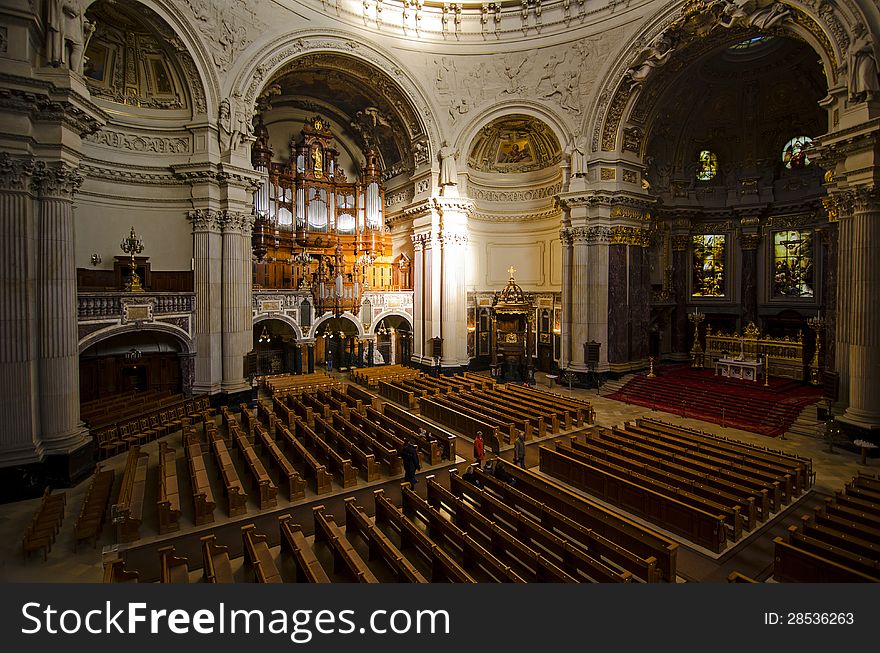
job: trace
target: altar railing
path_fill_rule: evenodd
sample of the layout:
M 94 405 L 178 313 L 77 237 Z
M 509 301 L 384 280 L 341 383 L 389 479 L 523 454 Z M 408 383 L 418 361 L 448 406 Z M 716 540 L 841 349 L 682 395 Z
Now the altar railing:
M 788 337 L 778 338 L 762 337 L 754 324 L 750 323 L 742 335 L 738 333 L 726 334 L 722 332 L 712 333 L 711 325 L 706 325 L 705 366 L 713 369 L 717 360 L 723 357 L 737 357 L 742 355 L 743 359 L 752 361 L 766 357 L 769 374 L 773 376 L 804 380 L 807 362 L 804 358 L 804 336 L 802 331 L 794 338 Z

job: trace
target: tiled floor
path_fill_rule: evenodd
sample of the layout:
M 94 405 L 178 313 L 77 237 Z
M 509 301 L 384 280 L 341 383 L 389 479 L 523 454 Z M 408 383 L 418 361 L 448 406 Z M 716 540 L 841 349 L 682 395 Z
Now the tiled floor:
M 823 494 L 833 494 L 860 470 L 876 474 L 880 469 L 880 462 L 870 459 L 868 465 L 861 465 L 859 455 L 838 449 L 829 454 L 823 441 L 801 436 L 772 438 L 641 407 L 629 405 L 600 396 L 594 390 L 568 389 L 556 385 L 551 391 L 563 396 L 571 396 L 590 401 L 595 408 L 598 424 L 610 427 L 638 417 L 648 415 L 672 423 L 700 429 L 712 433 L 812 458 L 817 477 L 814 492 L 788 512 L 786 520 L 763 528 L 720 557 L 710 557 L 684 546 L 680 549 L 679 566 L 683 578 L 690 580 L 723 581 L 729 571 L 735 569 L 748 573 L 758 573 L 772 561 L 772 537 L 783 532 L 785 526 L 811 510 Z M 102 575 L 102 547 L 110 547 L 113 539 L 110 527 L 106 527 L 96 549 L 84 544 L 74 554 L 72 536 L 74 522 L 82 504 L 88 481 L 68 490 L 67 513 L 59 536 L 45 563 L 39 554 L 24 562 L 20 551 L 21 539 L 25 526 L 40 504 L 38 499 L 0 506 L 0 582 L 100 582 Z M 118 470 L 116 482 L 120 481 L 121 471 L 125 464 L 125 453 L 105 463 Z M 155 480 L 157 443 L 150 443 L 145 449 L 151 453 L 151 480 Z M 527 466 L 537 465 L 537 445 L 536 441 L 527 447 Z M 143 537 L 139 544 L 160 538 L 146 522 L 142 528 Z M 470 458 L 470 443 L 464 440 L 459 443 L 458 454 Z M 170 444 L 181 454 L 180 434 L 171 436 Z M 228 521 L 218 504 L 216 526 Z M 401 479 L 384 480 L 375 486 L 395 486 Z M 187 483 L 184 462 L 178 473 L 181 484 Z M 187 522 L 184 511 L 182 530 L 196 528 Z M 432 470 L 423 468 L 421 476 L 449 466 L 444 465 Z M 286 499 L 280 490 L 279 508 L 284 509 Z M 539 375 L 540 389 L 548 389 L 543 375 Z M 362 482 L 356 490 L 373 489 Z M 504 448 L 503 457 L 510 458 L 510 448 Z M 148 482 L 147 502 L 151 499 L 149 488 L 156 484 Z M 251 506 L 249 514 L 257 515 L 256 506 Z M 352 494 L 339 488 L 339 495 Z M 218 486 L 215 496 L 223 496 Z M 314 501 L 317 497 L 307 497 L 307 501 Z M 322 501 L 339 498 L 322 497 Z

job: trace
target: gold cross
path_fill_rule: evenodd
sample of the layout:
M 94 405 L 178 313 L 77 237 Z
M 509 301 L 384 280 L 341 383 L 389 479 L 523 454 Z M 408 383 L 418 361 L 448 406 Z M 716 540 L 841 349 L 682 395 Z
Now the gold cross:
M 514 278 L 514 273 L 517 271 L 515 267 L 512 266 L 508 268 L 508 272 L 510 276 L 510 280 Z

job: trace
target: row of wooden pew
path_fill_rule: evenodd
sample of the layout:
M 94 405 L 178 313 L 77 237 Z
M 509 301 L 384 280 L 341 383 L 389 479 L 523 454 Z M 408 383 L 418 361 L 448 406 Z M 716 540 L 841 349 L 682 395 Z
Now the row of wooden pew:
M 144 499 L 149 458 L 149 454 L 141 451 L 140 446 L 134 445 L 129 451 L 122 477 L 122 483 L 119 494 L 113 509 L 114 519 L 116 526 L 116 537 L 118 543 L 125 543 L 137 540 L 140 536 L 139 530 L 143 519 Z
M 423 397 L 447 394 L 455 394 L 472 390 L 489 389 L 494 385 L 494 381 L 488 378 L 474 375 L 461 375 L 432 377 L 420 372 L 417 376 L 410 376 L 402 378 L 384 379 L 378 381 L 378 391 L 381 396 L 411 409 L 418 409 L 418 399 Z
M 74 527 L 74 551 L 75 553 L 80 542 L 91 540 L 94 548 L 103 529 L 106 517 L 107 510 L 115 479 L 115 472 L 111 470 L 106 470 L 98 466 L 93 473 L 82 507 Z
M 400 380 L 423 376 L 423 372 L 409 367 L 394 364 L 396 365 L 388 365 L 353 369 L 350 374 L 351 379 L 356 382 L 371 389 L 377 389 L 380 381 Z
M 329 388 L 341 386 L 341 381 L 323 372 L 318 372 L 309 374 L 285 374 L 263 377 L 260 384 L 270 395 L 296 394 L 313 391 L 320 388 Z
M 597 428 L 555 442 L 555 447 L 539 447 L 541 470 L 579 489 L 657 524 L 718 554 L 768 518 L 812 484 L 811 461 L 652 420 L 641 420 L 622 429 Z
M 827 498 L 824 505 L 816 509 L 813 515 L 803 515 L 801 526 L 789 526 L 787 538 L 775 537 L 773 579 L 779 582 L 880 582 L 880 477 L 860 473 L 832 498 Z
M 116 422 L 130 414 L 134 414 L 155 407 L 160 403 L 173 397 L 173 393 L 169 390 L 151 390 L 143 392 L 129 392 L 81 403 L 80 414 L 81 419 L 94 428 L 112 422 Z M 179 400 L 183 396 L 178 394 L 174 398 Z
M 66 502 L 66 492 L 52 493 L 47 486 L 44 492 L 39 507 L 26 528 L 22 541 L 22 551 L 25 561 L 32 552 L 42 551 L 44 561 L 45 561 L 60 529 L 65 514 Z

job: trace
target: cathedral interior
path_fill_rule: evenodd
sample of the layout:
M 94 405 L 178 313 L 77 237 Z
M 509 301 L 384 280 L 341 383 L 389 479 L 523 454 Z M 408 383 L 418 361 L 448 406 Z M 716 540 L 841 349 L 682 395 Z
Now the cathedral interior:
M 19 581 L 396 582 L 879 582 L 880 550 L 880 8 L 874 0 L 520 0 L 443 2 L 427 0 L 5 0 L 0 3 L 0 309 L 0 531 L 0 578 Z

